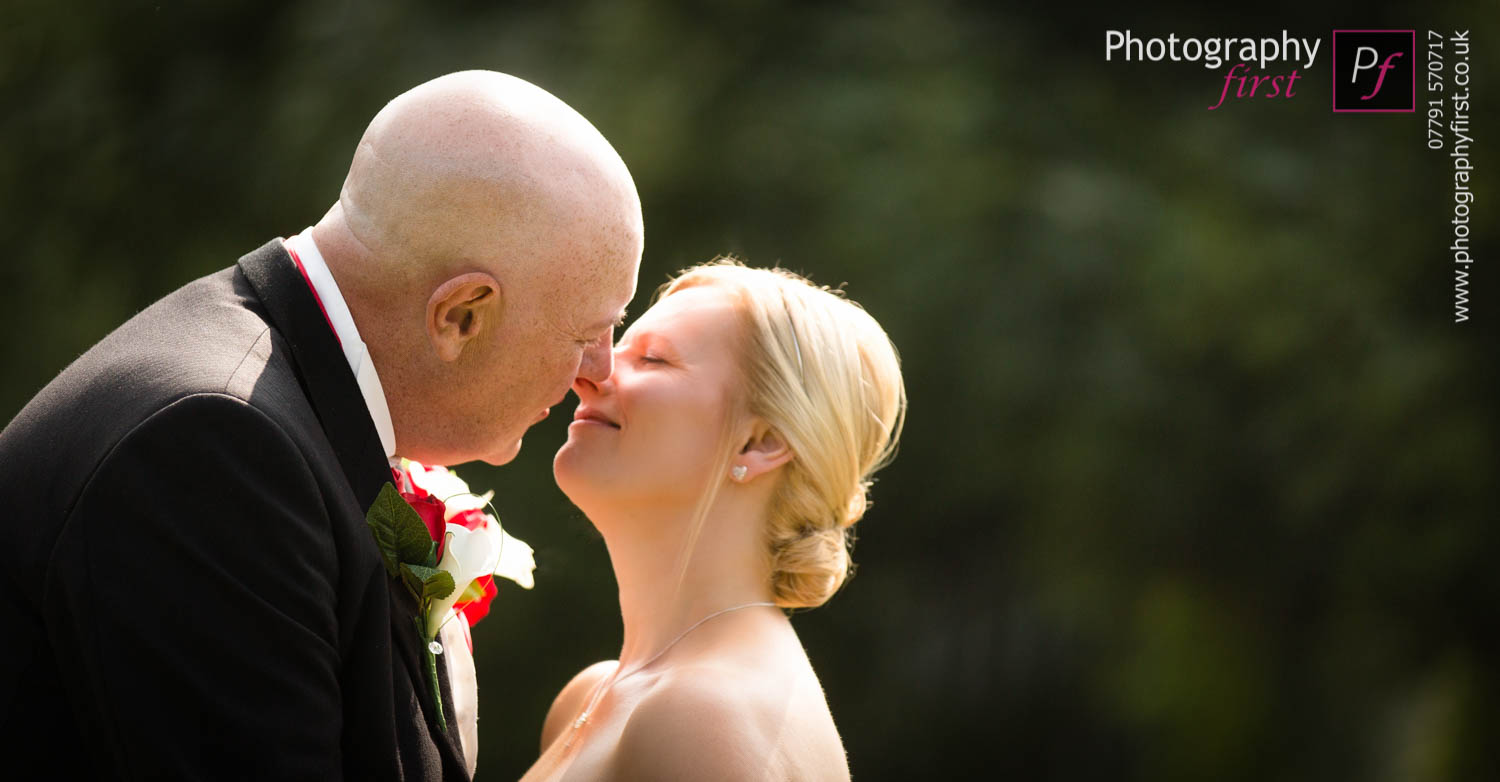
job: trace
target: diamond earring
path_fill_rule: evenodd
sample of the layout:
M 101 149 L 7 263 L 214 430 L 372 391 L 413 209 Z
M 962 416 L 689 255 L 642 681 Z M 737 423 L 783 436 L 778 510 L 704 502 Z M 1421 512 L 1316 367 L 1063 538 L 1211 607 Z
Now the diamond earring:
M 732 477 L 737 481 L 743 481 L 747 475 L 748 469 L 746 465 L 736 465 L 732 467 L 731 472 Z

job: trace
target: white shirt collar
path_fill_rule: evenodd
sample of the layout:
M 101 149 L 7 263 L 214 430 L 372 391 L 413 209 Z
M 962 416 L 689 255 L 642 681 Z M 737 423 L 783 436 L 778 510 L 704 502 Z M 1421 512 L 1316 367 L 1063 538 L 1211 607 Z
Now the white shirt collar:
M 311 227 L 299 234 L 284 240 L 285 245 L 295 253 L 322 305 L 342 347 L 343 352 L 363 397 L 388 459 L 395 455 L 395 441 L 393 425 L 383 388 L 365 344 L 361 339 L 353 318 L 333 276 L 311 236 Z

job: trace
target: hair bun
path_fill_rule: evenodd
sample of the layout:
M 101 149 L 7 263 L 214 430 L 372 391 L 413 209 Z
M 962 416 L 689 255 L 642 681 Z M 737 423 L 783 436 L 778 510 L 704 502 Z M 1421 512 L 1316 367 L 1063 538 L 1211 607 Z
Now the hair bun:
M 791 536 L 772 542 L 772 564 L 774 596 L 778 605 L 790 608 L 802 608 L 822 605 L 841 587 L 849 573 L 849 534 L 846 527 L 803 527 Z

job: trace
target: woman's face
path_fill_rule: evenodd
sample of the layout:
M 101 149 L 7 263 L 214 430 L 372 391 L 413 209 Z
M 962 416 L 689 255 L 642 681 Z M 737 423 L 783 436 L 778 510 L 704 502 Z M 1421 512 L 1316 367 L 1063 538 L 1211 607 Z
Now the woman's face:
M 586 514 L 597 508 L 636 506 L 660 508 L 695 504 L 700 498 L 727 443 L 722 443 L 736 368 L 734 298 L 728 291 L 712 285 L 687 288 L 664 298 L 641 316 L 623 335 L 615 348 L 613 373 L 600 384 L 581 378 L 572 385 L 580 400 L 565 443 L 554 458 L 554 472 L 558 485 Z

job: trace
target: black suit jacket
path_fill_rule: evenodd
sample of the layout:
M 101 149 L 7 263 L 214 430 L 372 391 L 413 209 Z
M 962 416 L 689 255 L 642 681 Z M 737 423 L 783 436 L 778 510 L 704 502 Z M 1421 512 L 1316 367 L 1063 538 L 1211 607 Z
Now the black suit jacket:
M 439 731 L 415 632 L 413 599 L 384 570 L 363 514 L 390 475 L 376 430 L 337 342 L 306 283 L 279 241 L 272 241 L 221 272 L 188 284 L 134 317 L 73 363 L 26 405 L 0 436 L 0 757 L 36 759 L 54 778 L 433 779 L 467 779 L 456 734 Z M 445 703 L 452 704 L 445 667 L 439 664 Z

